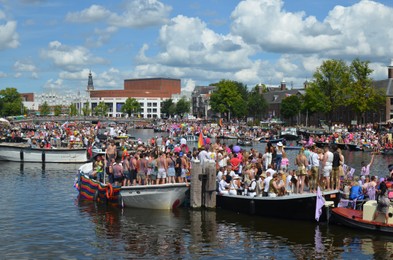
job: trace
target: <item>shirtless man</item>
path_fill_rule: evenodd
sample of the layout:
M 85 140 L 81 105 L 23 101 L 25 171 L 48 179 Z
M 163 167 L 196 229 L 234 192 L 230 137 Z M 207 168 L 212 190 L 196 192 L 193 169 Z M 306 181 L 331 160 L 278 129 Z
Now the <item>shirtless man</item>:
M 304 189 L 305 179 L 306 173 L 307 175 L 308 160 L 304 153 L 304 151 L 302 148 L 295 159 L 295 165 L 299 166 L 298 167 L 297 173 L 298 179 L 297 185 L 299 193 L 303 193 Z
M 160 152 L 160 155 L 157 161 L 158 172 L 157 179 L 157 184 L 165 184 L 166 179 L 167 175 L 167 170 L 168 166 L 167 164 L 166 155 L 164 152 Z
M 115 158 L 116 160 L 117 154 L 117 148 L 114 141 L 115 140 L 111 140 L 109 144 L 106 149 L 106 154 L 108 161 L 111 161 L 112 158 Z

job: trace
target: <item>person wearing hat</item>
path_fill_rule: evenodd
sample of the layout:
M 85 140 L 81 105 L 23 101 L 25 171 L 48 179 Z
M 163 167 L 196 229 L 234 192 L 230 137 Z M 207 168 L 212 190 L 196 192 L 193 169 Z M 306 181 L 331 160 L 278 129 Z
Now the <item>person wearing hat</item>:
M 277 144 L 276 151 L 276 156 L 275 161 L 276 171 L 278 171 L 280 169 L 281 165 L 282 158 L 284 150 L 282 142 L 278 142 Z
M 239 190 L 240 190 L 241 186 L 240 176 L 236 174 L 232 179 L 230 183 L 229 194 L 232 195 L 237 195 Z

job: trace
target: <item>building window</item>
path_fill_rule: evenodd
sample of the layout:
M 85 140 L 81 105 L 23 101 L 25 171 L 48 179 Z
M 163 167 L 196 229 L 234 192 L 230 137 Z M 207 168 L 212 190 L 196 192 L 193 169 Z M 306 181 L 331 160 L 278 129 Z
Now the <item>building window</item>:
M 153 116 L 151 114 L 147 114 L 147 118 L 151 118 Z
M 157 107 L 157 103 L 152 103 L 153 108 L 154 107 Z
M 145 107 L 143 105 L 145 104 L 141 103 L 140 104 L 141 108 Z
M 153 111 L 152 112 L 156 113 L 157 111 L 157 109 L 155 108 L 151 110 Z
M 151 107 L 150 109 L 149 107 L 147 110 L 148 113 L 151 113 L 152 111 Z
M 393 98 L 390 98 L 390 105 L 393 105 Z
M 151 101 L 150 103 L 149 101 L 147 104 L 147 107 L 151 107 L 152 105 Z
M 157 118 L 157 114 L 153 114 L 153 118 Z

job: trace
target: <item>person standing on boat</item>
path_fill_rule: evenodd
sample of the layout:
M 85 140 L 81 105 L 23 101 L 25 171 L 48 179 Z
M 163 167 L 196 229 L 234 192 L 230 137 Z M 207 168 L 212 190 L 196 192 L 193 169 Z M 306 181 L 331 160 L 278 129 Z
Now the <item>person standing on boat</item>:
M 311 166 L 310 173 L 310 179 L 309 183 L 310 187 L 310 191 L 313 193 L 317 191 L 318 179 L 319 165 L 320 165 L 318 153 L 317 155 L 316 151 L 316 147 L 317 146 L 313 145 L 310 150 L 309 163 L 310 168 Z
M 168 166 L 167 164 L 166 155 L 164 152 L 160 152 L 160 155 L 158 159 L 157 160 L 158 173 L 157 178 L 157 184 L 164 184 L 166 183 L 167 171 Z
M 324 148 L 324 153 L 322 163 L 322 171 L 324 184 L 324 188 L 328 190 L 330 190 L 330 175 L 332 170 L 333 154 L 329 149 L 330 148 L 326 145 Z
M 385 182 L 384 181 L 380 183 L 380 186 L 378 194 L 377 203 L 377 207 L 374 216 L 373 220 L 375 221 L 379 214 L 383 214 L 385 217 L 385 224 L 388 224 L 389 216 L 390 199 L 388 197 L 388 189 Z
M 114 140 L 111 140 L 109 143 L 109 144 L 106 149 L 106 154 L 108 161 L 111 161 L 112 158 L 116 159 L 117 155 L 117 148 L 115 144 Z
M 370 163 L 366 165 L 364 161 L 361 162 L 361 166 L 362 166 L 360 174 L 362 176 L 369 176 L 370 174 L 370 169 L 374 161 L 375 153 L 373 153 L 371 157 Z
M 131 184 L 131 180 L 130 163 L 130 155 L 131 154 L 127 153 L 124 159 L 123 161 L 122 159 L 123 171 L 124 175 L 123 186 L 130 186 Z
M 330 182 L 331 180 L 331 186 L 333 190 L 338 189 L 340 189 L 340 170 L 341 160 L 340 155 L 338 151 L 338 147 L 335 143 L 333 146 L 333 155 L 332 168 L 331 177 Z
M 276 164 L 276 171 L 280 170 L 281 165 L 282 157 L 284 150 L 282 142 L 278 142 L 277 144 L 276 151 L 275 166 Z
M 168 165 L 167 172 L 167 183 L 175 183 L 176 170 L 175 169 L 175 158 L 172 152 L 170 152 L 167 157 L 167 167 Z
M 145 183 L 146 178 L 147 166 L 147 162 L 146 155 L 143 153 L 142 153 L 139 158 L 137 162 L 137 179 L 138 185 L 142 185 L 147 183 Z
M 272 154 L 271 149 L 267 146 L 266 145 L 265 152 L 262 157 L 263 165 L 263 169 L 266 170 L 268 169 L 268 167 L 272 162 L 272 156 L 273 158 Z
M 119 159 L 115 161 L 112 166 L 113 170 L 114 185 L 119 186 L 121 186 L 123 182 L 124 177 L 123 168 L 122 164 L 121 164 Z
M 130 165 L 129 163 L 130 169 L 130 184 L 135 185 L 136 185 L 137 177 L 137 154 L 133 154 L 131 158 L 130 156 Z
M 298 179 L 297 186 L 298 191 L 300 194 L 303 193 L 305 184 L 305 178 L 307 174 L 307 170 L 308 162 L 307 158 L 304 154 L 304 148 L 300 149 L 298 154 L 295 159 L 295 164 L 298 167 L 297 172 Z

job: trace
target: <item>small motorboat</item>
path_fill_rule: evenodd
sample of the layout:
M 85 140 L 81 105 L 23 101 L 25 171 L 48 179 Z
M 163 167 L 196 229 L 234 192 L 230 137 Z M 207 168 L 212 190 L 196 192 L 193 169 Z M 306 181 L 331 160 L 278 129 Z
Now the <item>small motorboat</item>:
M 332 216 L 335 223 L 354 228 L 361 230 L 370 231 L 374 231 L 384 233 L 393 233 L 393 207 L 390 205 L 389 212 L 389 217 L 388 222 L 389 223 L 385 224 L 385 217 L 381 213 L 374 221 L 374 215 L 378 201 L 372 200 L 366 202 L 363 206 L 363 210 L 359 210 L 350 208 L 338 207 L 332 209 Z

